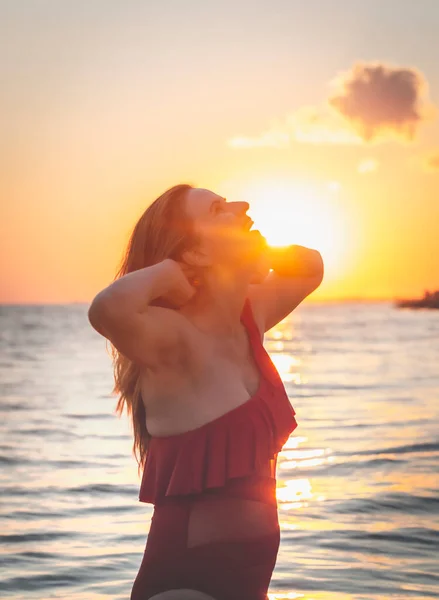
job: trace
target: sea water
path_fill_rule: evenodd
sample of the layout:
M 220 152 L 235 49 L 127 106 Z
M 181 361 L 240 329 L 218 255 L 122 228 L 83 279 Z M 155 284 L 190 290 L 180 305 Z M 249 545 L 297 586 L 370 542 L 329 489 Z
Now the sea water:
M 283 379 L 299 424 L 278 458 L 278 493 L 281 545 L 270 588 L 270 599 L 334 600 L 439 599 L 439 311 L 398 310 L 389 303 L 305 304 L 265 336 L 265 344 Z M 0 599 L 127 600 L 139 569 L 153 508 L 138 501 L 139 478 L 132 450 L 132 436 L 128 418 L 115 416 L 116 397 L 111 394 L 113 378 L 109 345 L 88 323 L 86 305 L 0 306 L 0 458 L 1 471 L 0 540 Z

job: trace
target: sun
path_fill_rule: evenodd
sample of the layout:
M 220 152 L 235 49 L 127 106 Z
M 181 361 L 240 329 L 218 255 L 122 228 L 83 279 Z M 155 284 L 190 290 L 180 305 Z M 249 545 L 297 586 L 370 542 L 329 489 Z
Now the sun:
M 346 268 L 351 254 L 350 249 L 354 245 L 353 240 L 355 229 L 349 221 L 347 212 L 340 197 L 340 185 L 336 182 L 318 184 L 287 182 L 282 183 L 273 181 L 249 186 L 244 192 L 244 199 L 249 201 L 250 207 L 249 214 L 255 222 L 255 226 L 272 246 L 283 246 L 297 244 L 318 250 L 322 255 L 325 265 L 325 276 L 340 272 Z

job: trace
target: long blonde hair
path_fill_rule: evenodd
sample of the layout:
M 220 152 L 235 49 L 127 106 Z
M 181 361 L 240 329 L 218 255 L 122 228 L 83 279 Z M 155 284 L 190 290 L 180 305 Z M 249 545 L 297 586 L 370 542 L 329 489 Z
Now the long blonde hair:
M 170 188 L 149 205 L 137 222 L 131 234 L 114 280 L 136 270 L 156 264 L 167 258 L 179 259 L 184 251 L 194 245 L 197 239 L 192 228 L 192 222 L 186 212 L 186 194 L 194 186 L 187 184 L 180 184 Z M 140 388 L 140 367 L 118 351 L 110 341 L 114 373 L 114 387 L 111 393 L 119 396 L 115 412 L 120 417 L 123 413 L 124 406 L 131 418 L 134 438 L 133 453 L 138 464 L 138 473 L 144 466 L 150 438 L 146 425 L 146 414 Z M 166 306 L 158 300 L 153 304 Z

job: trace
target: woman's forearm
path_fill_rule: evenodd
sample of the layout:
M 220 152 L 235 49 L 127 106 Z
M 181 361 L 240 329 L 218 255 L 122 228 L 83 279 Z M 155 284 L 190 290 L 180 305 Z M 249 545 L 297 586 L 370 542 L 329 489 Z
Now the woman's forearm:
M 274 247 L 270 249 L 270 267 L 279 275 L 285 277 L 310 277 L 323 276 L 324 268 L 323 260 L 321 254 L 317 250 L 311 249 L 298 245 L 289 245 L 291 246 L 276 248 Z
M 131 312 L 142 312 L 156 299 L 164 294 L 170 288 L 170 282 L 173 278 L 172 274 L 175 269 L 175 267 L 170 260 L 166 260 L 154 265 L 136 270 L 121 277 L 99 292 L 93 301 L 91 305 L 104 306 L 111 310 L 127 310 Z

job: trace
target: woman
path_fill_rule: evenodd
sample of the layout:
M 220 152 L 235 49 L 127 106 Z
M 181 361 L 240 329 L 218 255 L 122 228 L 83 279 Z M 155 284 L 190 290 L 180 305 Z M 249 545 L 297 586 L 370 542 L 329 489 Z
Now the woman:
M 139 499 L 155 506 L 141 566 L 131 591 L 131 600 L 265 600 L 278 551 L 280 536 L 276 499 L 276 461 L 278 453 L 296 426 L 295 415 L 279 376 L 262 344 L 263 334 L 286 316 L 323 281 L 323 265 L 320 253 L 298 246 L 272 251 L 259 232 L 249 230 L 253 223 L 246 213 L 250 206 L 245 202 L 229 202 L 211 191 L 180 184 L 165 192 L 148 207 L 136 225 L 115 281 L 96 296 L 88 312 L 92 326 L 112 343 L 119 415 L 125 403 L 133 422 L 134 451 L 143 473 Z

